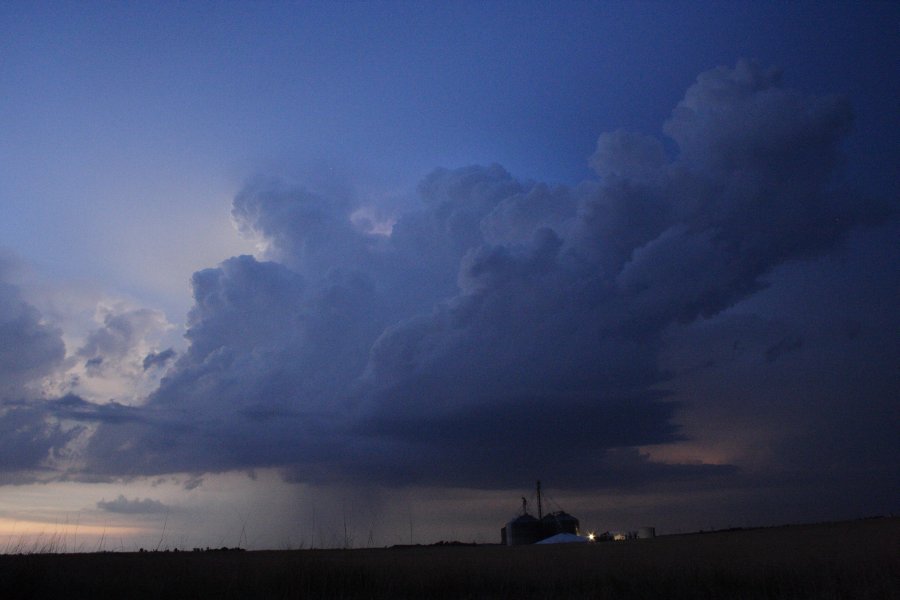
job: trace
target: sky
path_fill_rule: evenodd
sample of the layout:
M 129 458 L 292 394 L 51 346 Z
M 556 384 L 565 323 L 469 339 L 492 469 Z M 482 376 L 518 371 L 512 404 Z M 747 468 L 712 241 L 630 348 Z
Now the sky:
M 371 546 L 451 540 L 497 542 L 500 528 L 543 480 L 545 508 L 573 513 L 586 531 L 627 531 L 650 525 L 663 533 L 893 515 L 900 507 L 900 316 L 899 113 L 900 10 L 895 3 L 643 2 L 195 2 L 191 3 L 5 2 L 0 14 L 0 551 L 231 547 L 261 548 Z

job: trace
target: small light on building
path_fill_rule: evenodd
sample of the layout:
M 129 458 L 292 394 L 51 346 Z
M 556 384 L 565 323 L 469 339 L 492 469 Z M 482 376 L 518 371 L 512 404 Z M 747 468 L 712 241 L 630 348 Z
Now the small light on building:
M 593 542 L 596 540 L 596 536 L 594 532 L 589 532 L 587 537 L 589 542 Z

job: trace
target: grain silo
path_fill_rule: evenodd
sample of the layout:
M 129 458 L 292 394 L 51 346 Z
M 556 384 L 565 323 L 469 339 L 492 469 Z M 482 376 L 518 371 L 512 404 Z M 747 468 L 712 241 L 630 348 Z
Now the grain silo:
M 549 537 L 556 534 L 565 533 L 578 535 L 580 523 L 578 519 L 562 510 L 544 515 L 541 521 L 541 526 L 545 537 Z
M 505 534 L 506 544 L 511 546 L 516 545 L 533 544 L 543 538 L 540 520 L 526 513 L 519 516 L 507 523 L 505 529 Z
M 538 519 L 527 513 L 527 500 L 522 497 L 522 511 L 520 515 L 506 524 L 501 530 L 501 543 L 505 545 L 515 545 L 532 544 L 559 534 L 569 534 L 577 536 L 579 532 L 579 522 L 577 518 L 561 510 L 544 515 L 541 500 L 541 488 L 539 480 L 536 489 L 537 497 Z

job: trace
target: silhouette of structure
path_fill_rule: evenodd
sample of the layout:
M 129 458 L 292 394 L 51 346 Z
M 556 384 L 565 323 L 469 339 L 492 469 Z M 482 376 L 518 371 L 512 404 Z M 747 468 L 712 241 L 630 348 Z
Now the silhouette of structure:
M 501 530 L 501 544 L 510 546 L 517 545 L 533 544 L 550 537 L 560 534 L 579 534 L 579 520 L 573 516 L 563 511 L 551 512 L 544 516 L 541 495 L 541 483 L 537 481 L 536 489 L 538 510 L 538 518 L 528 513 L 527 501 L 523 496 L 521 514 L 506 523 Z

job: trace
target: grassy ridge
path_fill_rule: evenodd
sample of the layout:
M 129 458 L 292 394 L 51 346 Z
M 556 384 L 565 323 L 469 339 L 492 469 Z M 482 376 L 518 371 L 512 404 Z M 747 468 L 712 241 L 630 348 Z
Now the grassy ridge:
M 0 556 L 0 597 L 5 598 L 412 598 L 744 598 L 835 598 L 884 599 L 900 597 L 900 519 L 891 518 L 828 524 L 660 537 L 655 539 L 587 545 L 504 547 L 429 547 L 385 549 L 185 553 L 130 553 Z

